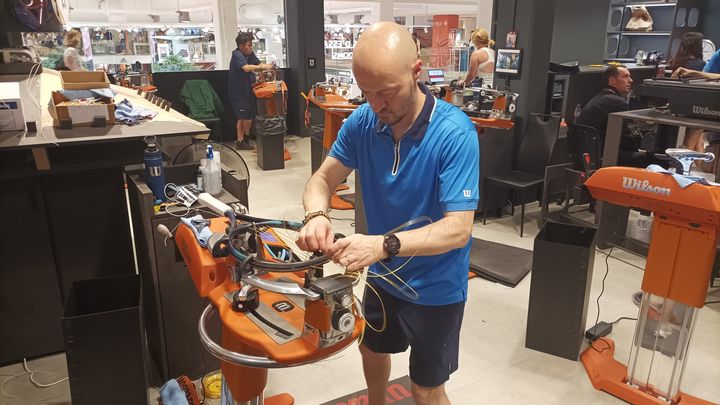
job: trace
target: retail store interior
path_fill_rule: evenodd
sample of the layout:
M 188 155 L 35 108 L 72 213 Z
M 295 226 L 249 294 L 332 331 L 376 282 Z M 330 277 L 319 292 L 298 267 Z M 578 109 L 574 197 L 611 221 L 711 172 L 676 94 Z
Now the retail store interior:
M 720 249 L 720 24 L 719 0 L 10 0 L 0 2 L 0 203 L 8 229 L 0 235 L 0 405 L 398 404 L 720 404 Z M 382 367 L 370 362 L 396 339 L 403 341 Z M 461 308 L 455 330 L 443 321 L 450 308 Z

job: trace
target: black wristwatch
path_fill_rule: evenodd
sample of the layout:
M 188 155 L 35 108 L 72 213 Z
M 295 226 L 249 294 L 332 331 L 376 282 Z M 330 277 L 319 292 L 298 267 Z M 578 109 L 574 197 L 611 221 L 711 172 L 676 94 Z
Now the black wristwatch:
M 387 254 L 387 259 L 390 259 L 398 254 L 401 248 L 401 244 L 399 238 L 395 234 L 392 234 L 384 236 L 383 247 Z

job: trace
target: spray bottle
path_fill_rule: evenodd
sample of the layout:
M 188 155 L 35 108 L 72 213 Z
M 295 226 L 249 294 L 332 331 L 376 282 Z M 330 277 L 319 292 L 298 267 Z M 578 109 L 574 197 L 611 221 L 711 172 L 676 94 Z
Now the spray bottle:
M 212 145 L 208 145 L 206 150 L 207 152 L 206 158 L 207 158 L 205 166 L 203 170 L 204 185 L 205 191 L 212 195 L 217 195 L 222 191 L 221 176 L 220 164 L 214 157 L 214 153 Z

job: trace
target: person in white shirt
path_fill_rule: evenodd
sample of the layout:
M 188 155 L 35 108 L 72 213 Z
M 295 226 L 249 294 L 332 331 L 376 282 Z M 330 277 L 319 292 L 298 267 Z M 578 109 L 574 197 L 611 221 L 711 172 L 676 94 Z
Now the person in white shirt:
M 470 85 L 477 77 L 482 79 L 482 85 L 485 87 L 493 87 L 493 77 L 495 58 L 495 53 L 493 48 L 495 41 L 489 38 L 488 32 L 484 28 L 480 28 L 472 32 L 471 37 L 471 41 L 476 49 L 470 57 L 470 66 L 465 81 L 465 85 Z
M 82 56 L 79 53 L 77 49 L 81 43 L 81 33 L 76 30 L 72 29 L 66 33 L 64 37 L 64 46 L 66 47 L 63 53 L 63 60 L 65 67 L 69 70 L 85 70 Z

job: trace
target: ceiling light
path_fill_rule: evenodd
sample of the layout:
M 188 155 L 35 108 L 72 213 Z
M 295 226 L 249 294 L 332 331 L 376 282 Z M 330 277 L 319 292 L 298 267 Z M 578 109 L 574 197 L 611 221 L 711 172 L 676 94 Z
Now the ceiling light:
M 180 8 L 179 4 L 179 0 L 177 0 L 177 8 L 176 12 L 178 15 L 178 22 L 182 23 L 186 23 L 190 22 L 190 18 L 189 13 L 188 11 L 182 11 Z

